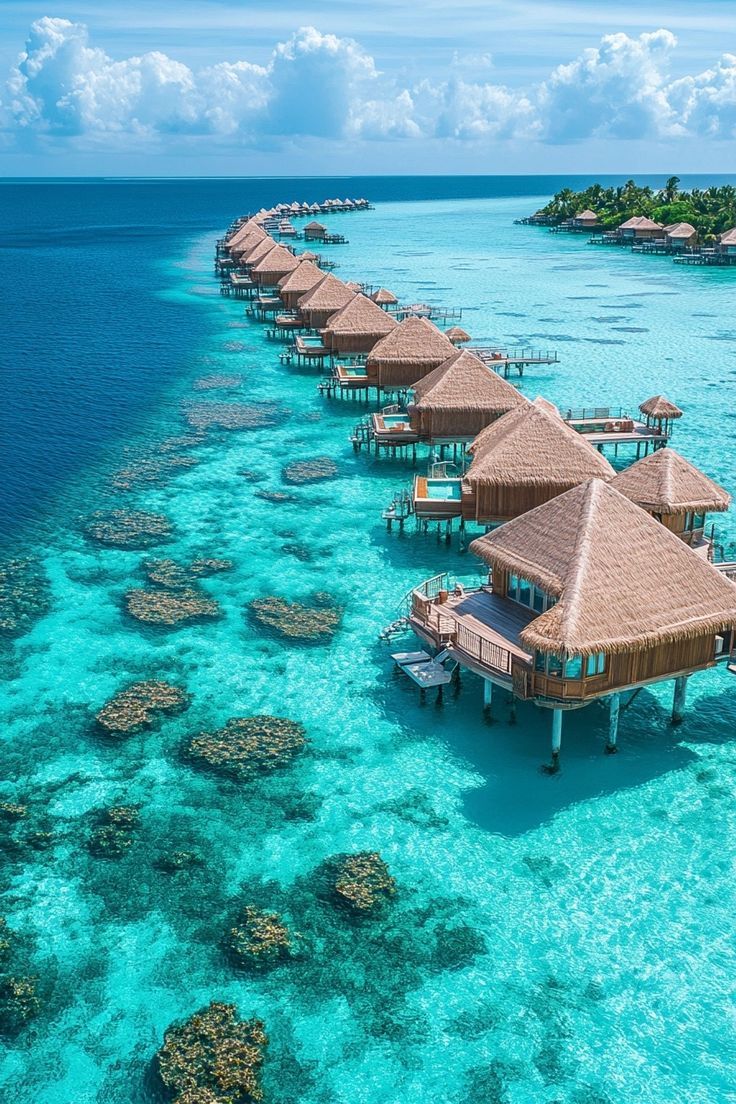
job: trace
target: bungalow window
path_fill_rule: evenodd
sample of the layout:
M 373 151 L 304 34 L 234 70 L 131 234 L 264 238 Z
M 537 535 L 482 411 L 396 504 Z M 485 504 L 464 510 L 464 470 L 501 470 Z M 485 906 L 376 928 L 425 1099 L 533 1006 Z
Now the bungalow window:
M 582 676 L 582 656 L 569 656 L 565 663 L 565 678 L 572 679 L 580 679 Z
M 562 678 L 563 674 L 563 660 L 557 654 L 550 653 L 547 657 L 547 674 L 552 677 Z
M 693 523 L 692 528 L 695 530 L 703 529 L 705 525 L 705 514 L 703 513 L 700 514 L 696 513 L 693 516 Z
M 531 607 L 534 588 L 530 582 L 522 577 L 519 577 L 519 583 L 517 601 L 526 606 Z
M 529 608 L 540 614 L 554 604 L 556 600 L 547 596 L 544 591 L 524 578 L 513 574 L 509 574 L 507 583 L 506 594 L 508 598 Z
M 545 610 L 546 602 L 546 595 L 541 589 L 534 585 L 533 590 L 533 607 L 536 612 L 541 614 Z
M 591 677 L 605 673 L 605 655 L 601 652 L 588 657 L 586 663 L 586 677 Z

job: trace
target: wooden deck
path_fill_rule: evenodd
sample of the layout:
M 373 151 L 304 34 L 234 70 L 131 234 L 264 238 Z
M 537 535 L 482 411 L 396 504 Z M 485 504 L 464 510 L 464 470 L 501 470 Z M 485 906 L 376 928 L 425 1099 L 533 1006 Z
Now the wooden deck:
M 580 425 L 599 425 L 604 426 L 610 423 L 611 419 L 588 419 L 581 421 L 573 419 L 566 422 L 593 445 L 603 445 L 631 443 L 639 444 L 648 442 L 666 444 L 668 439 L 666 434 L 642 422 L 634 421 L 633 428 L 627 430 L 605 429 L 593 428 L 587 432 L 581 429 Z
M 472 634 L 507 651 L 523 661 L 530 661 L 531 655 L 520 645 L 519 634 L 530 623 L 540 615 L 485 588 L 459 597 L 452 593 L 448 595 L 448 601 L 437 608 L 441 616 L 449 618 Z M 464 650 L 462 633 L 459 633 L 458 645 Z

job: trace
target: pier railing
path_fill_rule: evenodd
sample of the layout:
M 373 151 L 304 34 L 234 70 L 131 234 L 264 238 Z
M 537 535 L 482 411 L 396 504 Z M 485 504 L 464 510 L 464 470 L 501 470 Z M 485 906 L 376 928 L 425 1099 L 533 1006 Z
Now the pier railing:
M 629 417 L 629 413 L 621 407 L 615 408 L 606 406 L 604 407 L 590 407 L 568 408 L 563 417 L 565 421 L 584 421 L 594 419 L 607 419 L 618 420 Z

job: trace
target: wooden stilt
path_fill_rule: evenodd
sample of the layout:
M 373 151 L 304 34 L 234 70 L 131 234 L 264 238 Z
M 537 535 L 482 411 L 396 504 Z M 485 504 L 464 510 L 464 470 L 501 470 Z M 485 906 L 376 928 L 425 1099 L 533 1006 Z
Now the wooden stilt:
M 680 724 L 683 720 L 686 703 L 687 682 L 688 680 L 687 676 L 680 676 L 675 681 L 672 715 L 672 723 L 676 725 Z
M 493 683 L 488 679 L 484 679 L 484 709 L 487 715 L 490 715 L 492 706 L 493 696 Z
M 613 754 L 617 752 L 617 741 L 620 705 L 620 694 L 616 693 L 611 695 L 609 702 L 609 720 L 608 737 L 605 750 L 607 754 Z
M 561 746 L 562 718 L 562 709 L 552 709 L 552 765 L 553 771 L 559 769 L 559 758 Z

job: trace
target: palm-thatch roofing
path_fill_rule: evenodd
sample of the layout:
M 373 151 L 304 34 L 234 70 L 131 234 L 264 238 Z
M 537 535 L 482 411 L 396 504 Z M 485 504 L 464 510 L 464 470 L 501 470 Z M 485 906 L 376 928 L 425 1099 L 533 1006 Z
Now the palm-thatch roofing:
M 370 297 L 377 305 L 382 306 L 394 305 L 398 303 L 398 298 L 389 290 L 383 287 L 381 287 L 370 296 Z
M 585 209 L 585 210 L 575 215 L 574 217 L 576 221 L 597 221 L 598 217 L 596 213 L 590 209 Z
M 409 387 L 450 357 L 457 351 L 447 337 L 428 319 L 416 316 L 409 316 L 393 328 L 390 333 L 375 345 L 367 359 L 368 372 L 378 376 L 379 383 L 397 387 Z
M 728 509 L 731 499 L 728 493 L 700 470 L 671 448 L 662 448 L 641 459 L 617 475 L 612 484 L 618 491 L 649 512 L 662 515 L 724 511 Z
M 256 263 L 251 265 L 251 275 L 258 277 L 261 281 L 274 283 L 284 276 L 292 272 L 299 267 L 299 263 L 292 253 L 281 245 L 277 245 L 269 251 Z
M 243 254 L 243 258 L 248 265 L 255 265 L 267 255 L 270 251 L 276 247 L 276 243 L 272 237 L 268 236 L 263 239 L 252 246 L 248 245 Z
M 309 260 L 296 259 L 298 263 L 294 269 L 279 280 L 278 284 L 280 293 L 298 297 L 304 294 L 325 278 L 325 273 Z
M 228 238 L 227 244 L 231 249 L 246 237 L 252 235 L 259 238 L 266 237 L 265 232 L 258 222 L 251 218 L 247 220 Z
M 356 293 L 354 297 L 329 318 L 325 330 L 325 338 L 326 342 L 350 352 L 349 344 L 352 340 L 364 347 L 369 342 L 369 348 L 387 334 L 397 327 L 397 322 L 362 293 Z
M 671 420 L 679 418 L 683 416 L 683 411 L 661 394 L 658 394 L 640 404 L 639 408 L 640 412 L 652 418 L 659 420 Z
M 243 235 L 238 237 L 237 241 L 233 241 L 229 246 L 230 253 L 235 256 L 242 256 L 261 242 L 269 239 L 269 235 L 262 231 L 259 233 L 257 229 L 253 229 Z
M 735 227 L 719 235 L 718 240 L 720 245 L 725 246 L 736 246 L 736 227 Z
M 453 326 L 445 331 L 445 336 L 455 345 L 464 344 L 472 340 L 471 335 L 467 333 L 464 329 L 458 326 Z
M 696 228 L 689 223 L 683 221 L 664 226 L 664 232 L 669 238 L 676 239 L 688 239 L 697 234 Z
M 491 370 L 469 350 L 455 352 L 440 365 L 413 385 L 414 397 L 409 409 L 413 422 L 418 421 L 418 432 L 432 436 L 448 436 L 470 437 L 477 434 L 496 419 L 512 410 L 530 405 L 527 399 L 510 383 Z
M 322 281 L 307 292 L 298 300 L 299 309 L 305 312 L 316 312 L 323 314 L 335 313 L 353 298 L 355 293 L 348 289 L 344 283 L 332 274 L 327 274 Z
M 631 229 L 636 230 L 663 230 L 662 225 L 645 216 L 634 216 L 620 225 L 618 229 L 623 230 Z
M 472 542 L 469 549 L 493 567 L 523 576 L 559 601 L 521 630 L 520 639 L 525 648 L 564 655 L 633 652 L 716 633 L 736 623 L 736 586 L 658 521 L 602 480 L 593 478 Z
M 531 403 L 523 402 L 481 432 L 470 448 L 474 458 L 465 478 L 473 487 L 542 488 L 548 498 L 593 477 L 612 479 L 615 473 L 608 461 L 582 436 L 561 419 L 555 408 L 544 400 L 538 399 Z
M 322 224 L 317 221 L 313 220 L 306 224 L 304 228 L 305 231 L 316 232 L 326 232 L 326 227 Z

